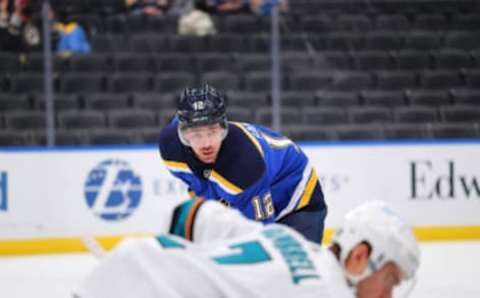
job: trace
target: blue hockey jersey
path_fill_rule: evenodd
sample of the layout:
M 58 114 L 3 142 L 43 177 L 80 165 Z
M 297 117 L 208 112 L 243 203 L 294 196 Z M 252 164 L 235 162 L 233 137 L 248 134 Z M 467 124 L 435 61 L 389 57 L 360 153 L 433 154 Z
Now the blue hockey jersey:
M 236 208 L 249 218 L 264 222 L 275 222 L 294 211 L 302 208 L 317 200 L 324 204 L 323 194 L 315 171 L 310 164 L 306 155 L 295 143 L 278 133 L 272 131 L 267 128 L 247 123 L 229 122 L 228 133 L 221 146 L 216 162 L 212 164 L 204 164 L 196 158 L 191 148 L 182 144 L 177 133 L 178 121 L 175 117 L 161 132 L 159 143 L 160 153 L 167 167 L 172 174 L 184 181 L 195 196 L 207 199 L 218 200 L 229 206 Z

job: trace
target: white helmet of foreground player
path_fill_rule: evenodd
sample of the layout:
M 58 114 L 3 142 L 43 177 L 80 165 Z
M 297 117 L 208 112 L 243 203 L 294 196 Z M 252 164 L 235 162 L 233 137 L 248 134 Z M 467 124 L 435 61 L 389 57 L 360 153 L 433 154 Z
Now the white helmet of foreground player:
M 337 230 L 332 239 L 340 248 L 340 253 L 339 258 L 349 283 L 357 289 L 357 295 L 360 290 L 359 287 L 360 283 L 373 275 L 376 271 L 380 271 L 383 267 L 391 263 L 395 264 L 400 270 L 402 280 L 411 280 L 412 282 L 410 289 L 413 288 L 415 282 L 414 275 L 419 265 L 420 249 L 410 227 L 394 212 L 389 208 L 385 202 L 379 201 L 370 201 L 354 209 L 346 214 L 344 222 L 340 229 Z M 368 266 L 361 272 L 354 274 L 346 269 L 347 260 L 352 252 L 358 245 L 363 243 L 368 244 L 369 251 Z

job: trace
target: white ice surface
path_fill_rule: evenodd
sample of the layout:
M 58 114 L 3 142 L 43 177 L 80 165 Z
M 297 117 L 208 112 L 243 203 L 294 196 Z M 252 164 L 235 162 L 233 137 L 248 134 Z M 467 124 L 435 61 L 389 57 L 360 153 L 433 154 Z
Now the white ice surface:
M 5 298 L 60 298 L 71 297 L 71 291 L 75 286 L 95 265 L 97 261 L 94 257 L 88 254 L 67 254 L 63 255 L 51 255 L 27 257 L 0 257 L 0 297 Z M 418 282 L 410 298 L 480 298 L 480 241 L 476 242 L 444 242 L 422 243 L 422 260 L 418 275 Z

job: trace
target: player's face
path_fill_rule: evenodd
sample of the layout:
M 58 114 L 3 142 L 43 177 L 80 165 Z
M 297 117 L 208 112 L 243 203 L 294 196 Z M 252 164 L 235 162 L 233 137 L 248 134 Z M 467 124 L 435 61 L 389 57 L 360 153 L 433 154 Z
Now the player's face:
M 225 129 L 218 123 L 199 127 L 188 128 L 182 133 L 185 139 L 190 145 L 195 154 L 199 160 L 205 163 L 211 163 L 215 162 L 223 140 Z
M 370 276 L 364 280 L 359 283 L 357 287 L 357 298 L 392 298 L 393 288 L 399 284 L 401 280 L 401 272 L 399 268 L 395 264 L 390 262 L 386 264 L 379 270 L 375 272 Z

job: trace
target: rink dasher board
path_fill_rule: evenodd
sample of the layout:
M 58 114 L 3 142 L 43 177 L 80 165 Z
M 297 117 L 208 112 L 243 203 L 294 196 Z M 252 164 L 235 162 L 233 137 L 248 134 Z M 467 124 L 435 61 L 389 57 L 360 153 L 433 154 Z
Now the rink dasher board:
M 161 214 L 171 205 L 187 197 L 185 184 L 170 175 L 161 161 L 157 146 L 58 147 L 51 149 L 24 147 L 20 148 L 0 149 L 0 254 L 70 251 L 84 250 L 79 238 L 84 235 L 99 236 L 105 247 L 112 247 L 123 235 L 138 234 L 155 234 L 158 230 Z M 321 181 L 329 211 L 326 222 L 327 229 L 326 236 L 327 242 L 334 228 L 340 224 L 343 214 L 349 209 L 368 199 L 385 199 L 413 226 L 420 240 L 451 240 L 480 239 L 480 139 L 437 142 L 383 142 L 301 143 L 301 147 L 309 157 Z

